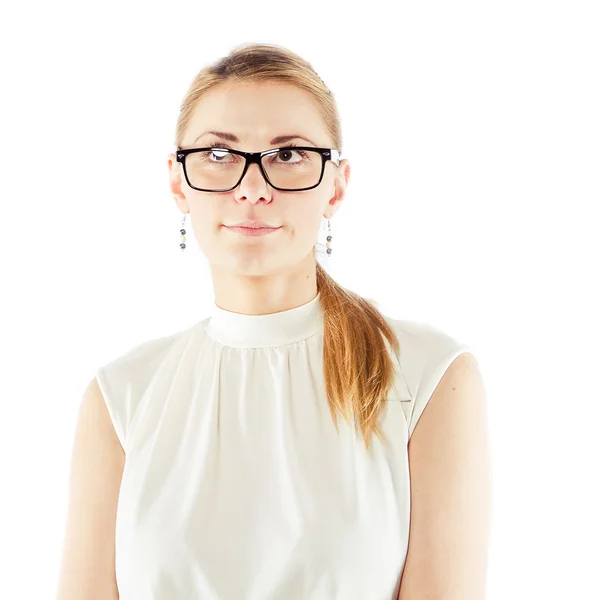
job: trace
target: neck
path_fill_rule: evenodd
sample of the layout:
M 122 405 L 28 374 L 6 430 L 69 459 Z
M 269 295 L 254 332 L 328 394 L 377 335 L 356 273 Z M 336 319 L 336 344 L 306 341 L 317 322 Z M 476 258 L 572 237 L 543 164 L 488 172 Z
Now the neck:
M 277 313 L 304 305 L 316 297 L 317 293 L 316 268 L 316 259 L 312 253 L 307 258 L 293 268 L 282 272 L 276 272 L 256 275 L 225 270 L 211 264 L 211 271 L 215 296 L 214 300 L 216 305 L 223 310 L 246 315 L 261 315 Z

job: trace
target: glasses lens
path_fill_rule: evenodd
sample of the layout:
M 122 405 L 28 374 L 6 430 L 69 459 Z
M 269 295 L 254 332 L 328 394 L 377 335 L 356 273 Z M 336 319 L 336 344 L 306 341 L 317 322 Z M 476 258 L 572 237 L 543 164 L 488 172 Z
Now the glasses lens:
M 210 190 L 225 190 L 234 186 L 239 179 L 244 167 L 244 157 L 230 153 L 225 150 L 217 149 L 211 150 L 191 153 L 187 155 L 185 165 L 187 174 L 190 184 L 194 187 Z
M 320 178 L 322 166 L 322 157 L 319 152 L 311 150 L 297 150 L 293 148 L 289 148 L 262 157 L 262 165 L 271 183 L 276 187 L 291 190 L 300 189 L 315 186 Z M 244 157 L 219 149 L 214 149 L 206 151 L 190 153 L 186 158 L 186 171 L 191 185 L 198 188 L 217 191 L 230 189 L 238 182 L 244 167 Z
M 310 150 L 299 150 L 292 148 L 288 148 L 273 154 L 262 156 L 262 164 L 270 181 L 274 186 L 290 190 L 299 189 L 315 186 L 320 178 L 322 166 L 322 157 L 319 152 Z

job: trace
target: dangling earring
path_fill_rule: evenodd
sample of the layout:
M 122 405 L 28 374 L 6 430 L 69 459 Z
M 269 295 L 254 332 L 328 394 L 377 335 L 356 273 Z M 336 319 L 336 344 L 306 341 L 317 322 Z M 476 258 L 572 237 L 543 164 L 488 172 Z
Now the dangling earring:
M 184 213 L 184 215 L 181 226 L 180 231 L 181 236 L 180 239 L 180 247 L 182 251 L 184 251 L 186 247 L 186 236 L 185 238 L 186 231 L 184 228 L 185 221 L 187 214 L 188 213 Z
M 331 233 L 331 226 L 329 218 L 327 221 L 328 223 L 328 234 L 326 238 L 327 243 L 326 246 L 326 253 L 330 256 L 332 252 L 331 245 L 332 236 Z

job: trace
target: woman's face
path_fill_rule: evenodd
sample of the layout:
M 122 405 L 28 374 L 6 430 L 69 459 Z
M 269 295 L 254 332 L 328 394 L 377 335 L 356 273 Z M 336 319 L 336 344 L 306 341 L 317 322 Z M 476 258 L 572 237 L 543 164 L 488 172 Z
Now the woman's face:
M 190 214 L 192 228 L 199 245 L 213 268 L 233 271 L 241 275 L 258 276 L 282 271 L 308 259 L 317 240 L 322 218 L 331 218 L 343 199 L 349 176 L 350 167 L 347 160 L 342 160 L 339 167 L 327 160 L 321 184 L 310 190 L 295 192 L 280 191 L 271 187 L 265 180 L 257 164 L 250 165 L 241 183 L 230 192 L 204 192 L 195 190 L 188 185 L 183 174 L 182 166 L 171 153 L 168 158 L 170 173 L 170 187 L 180 210 Z M 253 84 L 225 83 L 207 92 L 197 104 L 181 146 L 185 149 L 211 146 L 218 143 L 237 150 L 256 152 L 279 147 L 291 142 L 299 146 L 334 147 L 311 96 L 304 91 L 290 85 L 267 83 Z M 252 219 L 262 221 L 280 229 L 263 236 L 247 236 L 225 227 Z M 224 132 L 236 136 L 237 141 L 216 135 L 207 131 Z M 273 143 L 274 137 L 297 136 L 283 142 Z M 267 160 L 283 160 L 272 154 Z M 291 161 L 299 160 L 299 155 L 293 154 Z

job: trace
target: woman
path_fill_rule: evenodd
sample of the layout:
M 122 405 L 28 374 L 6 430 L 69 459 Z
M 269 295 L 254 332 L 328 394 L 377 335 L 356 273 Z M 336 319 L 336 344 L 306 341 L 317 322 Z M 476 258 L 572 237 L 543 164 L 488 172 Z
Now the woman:
M 73 459 L 70 508 L 59 599 L 185 600 L 294 600 L 480 599 L 484 597 L 488 531 L 489 467 L 483 382 L 470 348 L 432 326 L 383 316 L 371 302 L 338 285 L 316 261 L 316 241 L 323 217 L 329 224 L 344 199 L 350 172 L 349 161 L 342 159 L 339 115 L 334 98 L 310 64 L 285 48 L 264 44 L 244 45 L 197 75 L 182 104 L 176 134 L 177 151 L 169 156 L 170 188 L 183 219 L 180 247 L 186 248 L 186 216 L 210 265 L 216 299 L 210 316 L 182 331 L 142 343 L 99 369 L 82 401 Z M 329 227 L 327 253 L 333 246 Z

